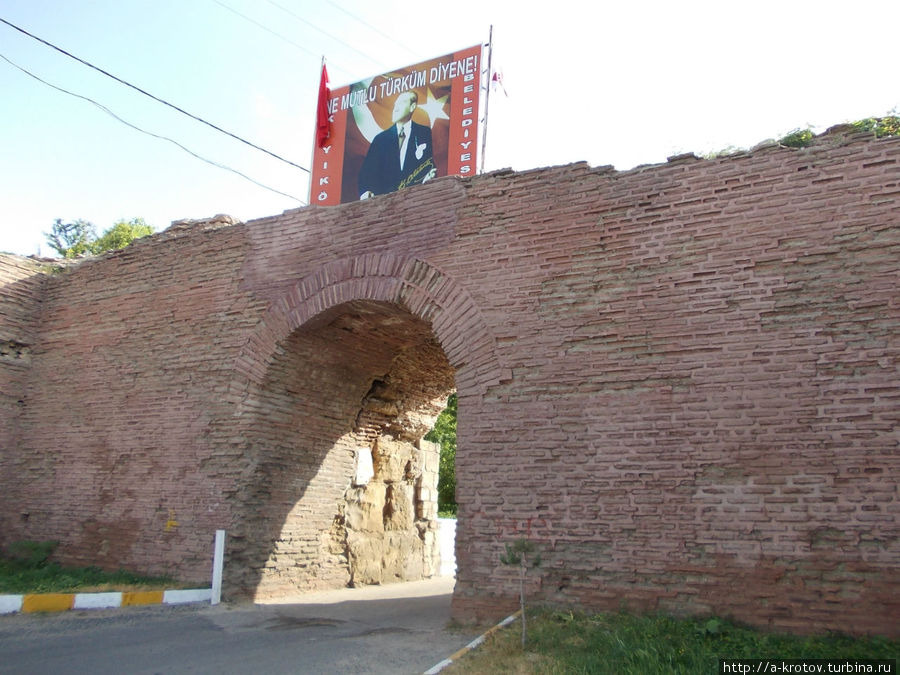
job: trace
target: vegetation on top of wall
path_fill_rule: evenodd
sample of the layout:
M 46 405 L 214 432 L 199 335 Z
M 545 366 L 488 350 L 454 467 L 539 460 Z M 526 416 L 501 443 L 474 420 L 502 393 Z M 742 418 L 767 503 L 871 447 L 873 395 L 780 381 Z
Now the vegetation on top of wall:
M 793 131 L 778 140 L 779 144 L 787 147 L 798 148 L 808 147 L 813 142 L 815 135 L 810 128 L 798 129 Z
M 900 136 L 900 115 L 892 114 L 888 116 L 877 118 L 868 118 L 851 123 L 856 131 L 865 132 L 870 131 L 874 133 L 877 138 L 888 136 Z
M 66 259 L 91 254 L 97 254 L 126 247 L 136 239 L 152 234 L 155 230 L 140 217 L 129 220 L 120 220 L 97 237 L 95 226 L 88 221 L 80 219 L 65 224 L 61 219 L 56 219 L 49 233 L 44 233 L 48 245 L 61 256 Z
M 875 133 L 875 138 L 882 138 L 886 136 L 900 136 L 900 116 L 894 115 L 889 115 L 885 117 L 870 117 L 848 124 L 854 131 Z M 816 136 L 811 129 L 796 129 L 778 140 L 779 144 L 792 148 L 805 148 L 811 145 Z
M 891 136 L 900 136 L 900 115 L 893 109 L 888 115 L 881 117 L 870 117 L 852 122 L 847 125 L 857 132 L 872 132 L 876 138 Z M 794 129 L 774 142 L 780 145 L 793 148 L 802 148 L 809 147 L 815 141 L 816 135 L 810 127 Z M 749 151 L 745 148 L 729 146 L 720 150 L 709 152 L 701 156 L 707 159 L 713 159 Z
M 894 114 L 883 117 L 870 117 L 850 123 L 849 126 L 856 132 L 872 132 L 876 138 L 900 135 L 900 117 Z M 810 128 L 796 129 L 780 139 L 778 143 L 785 146 L 798 148 L 807 147 L 812 144 L 815 135 Z

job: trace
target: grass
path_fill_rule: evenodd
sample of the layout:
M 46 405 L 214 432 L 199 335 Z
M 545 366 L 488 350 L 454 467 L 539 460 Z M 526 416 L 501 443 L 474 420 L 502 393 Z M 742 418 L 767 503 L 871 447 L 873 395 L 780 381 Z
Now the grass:
M 546 610 L 534 610 L 528 616 L 528 642 L 523 652 L 517 623 L 495 633 L 480 647 L 443 672 L 449 674 L 601 674 L 605 673 L 645 675 L 655 673 L 718 674 L 718 659 L 767 658 L 896 659 L 900 653 L 900 641 L 881 638 L 856 638 L 835 634 L 800 636 L 763 632 L 719 619 L 679 619 L 656 615 L 641 616 L 622 613 L 608 613 L 592 615 Z
M 46 593 L 53 592 L 85 592 L 163 590 L 184 587 L 169 577 L 145 576 L 122 570 L 108 573 L 96 567 L 65 567 L 47 560 L 55 547 L 54 542 L 17 542 L 8 548 L 7 555 L 0 558 L 0 594 Z

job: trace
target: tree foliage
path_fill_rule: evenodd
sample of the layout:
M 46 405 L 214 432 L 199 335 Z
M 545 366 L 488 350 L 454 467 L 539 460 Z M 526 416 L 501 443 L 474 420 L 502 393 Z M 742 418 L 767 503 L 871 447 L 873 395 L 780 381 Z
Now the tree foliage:
M 896 136 L 900 135 L 900 116 L 894 114 L 885 117 L 875 118 L 868 118 L 851 123 L 855 130 L 865 132 L 873 132 L 876 137 L 880 138 L 886 136 Z
M 49 246 L 61 256 L 65 258 L 73 258 L 88 254 L 97 254 L 123 248 L 131 243 L 136 239 L 153 233 L 154 229 L 141 218 L 133 218 L 129 220 L 120 220 L 98 237 L 95 226 L 88 221 L 79 219 L 66 224 L 60 219 L 56 219 L 49 233 L 44 233 Z
M 125 248 L 136 239 L 152 234 L 155 230 L 141 218 L 134 218 L 128 221 L 120 220 L 107 230 L 93 243 L 92 252 L 97 253 Z
M 882 117 L 872 117 L 855 121 L 848 125 L 858 132 L 872 132 L 876 138 L 900 135 L 900 116 L 894 115 L 892 110 L 890 115 Z M 777 141 L 783 146 L 798 148 L 809 147 L 816 136 L 810 128 L 796 129 Z
M 900 116 L 895 108 L 888 115 L 881 117 L 871 117 L 847 123 L 856 132 L 870 132 L 877 138 L 889 136 L 900 136 Z M 785 147 L 800 148 L 809 147 L 815 141 L 816 135 L 812 129 L 808 127 L 795 129 L 778 139 L 777 143 Z M 748 149 L 731 145 L 721 149 L 701 154 L 704 159 L 715 159 L 739 153 L 746 153 Z M 758 145 L 766 145 L 775 139 L 770 139 Z
M 81 219 L 68 223 L 63 223 L 61 219 L 56 219 L 49 233 L 44 233 L 49 246 L 64 258 L 73 258 L 91 252 L 90 248 L 92 243 L 96 238 L 96 231 L 93 224 Z
M 455 467 L 457 426 L 457 396 L 454 392 L 448 399 L 447 406 L 437 419 L 434 428 L 425 436 L 426 440 L 440 444 L 440 455 L 438 489 L 438 511 L 456 513 L 457 506 L 455 497 L 456 489 Z
M 787 147 L 798 148 L 808 147 L 812 142 L 815 136 L 812 130 L 808 128 L 804 129 L 798 129 L 791 132 L 778 140 L 779 144 Z

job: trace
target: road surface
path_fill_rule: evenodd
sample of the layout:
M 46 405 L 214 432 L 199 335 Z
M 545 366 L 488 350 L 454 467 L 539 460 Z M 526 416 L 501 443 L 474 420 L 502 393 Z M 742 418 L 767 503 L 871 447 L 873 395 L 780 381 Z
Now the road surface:
M 0 616 L 0 673 L 119 673 L 140 674 L 163 673 L 293 673 L 391 673 L 421 673 L 472 640 L 480 630 L 448 630 L 452 577 L 442 577 L 434 580 L 303 595 L 270 604 L 193 605 L 72 611 L 54 614 L 21 614 Z

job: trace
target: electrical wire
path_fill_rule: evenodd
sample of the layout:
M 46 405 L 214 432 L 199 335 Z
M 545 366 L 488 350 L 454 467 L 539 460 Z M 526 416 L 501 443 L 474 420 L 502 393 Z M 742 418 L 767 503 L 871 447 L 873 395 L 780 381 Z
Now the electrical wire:
M 270 4 L 290 15 L 299 21 L 309 26 L 320 33 L 332 39 L 350 49 L 377 66 L 386 70 L 389 67 L 382 63 L 337 37 L 318 27 L 288 8 L 272 0 L 266 0 Z M 224 4 L 217 0 L 213 0 L 219 4 Z
M 263 24 L 242 13 L 219 0 L 211 0 L 216 4 L 258 27 L 306 53 L 318 58 L 318 55 L 287 37 L 269 28 Z
M 220 0 L 210 0 L 214 3 L 260 29 L 278 38 L 290 45 L 308 54 L 318 57 L 317 55 L 305 47 L 247 15 L 237 10 Z M 332 68 L 332 74 L 336 70 L 351 75 L 352 71 L 334 61 L 329 60 L 329 63 Z M 310 24 L 315 30 L 320 30 L 311 24 Z M 342 41 L 345 46 L 352 48 Z M 289 13 L 291 11 L 282 8 Z M 324 31 L 320 31 L 327 35 Z
M 308 173 L 311 173 L 309 169 L 284 158 L 243 138 L 223 129 L 204 119 L 190 113 L 181 108 L 142 89 L 84 60 L 0 17 L 1 22 L 76 61 L 140 93 L 230 137 L 255 149 L 265 153 L 276 159 Z
M 117 115 L 105 106 L 90 98 L 58 86 L 45 80 L 19 65 L 0 53 L 1 58 L 15 68 L 45 85 L 58 91 L 91 103 L 121 123 L 137 131 L 157 139 L 167 141 L 175 145 L 192 156 L 206 163 L 233 173 L 264 189 L 296 201 L 304 206 L 307 202 L 295 196 L 268 186 L 231 167 L 203 157 L 171 138 L 148 131 L 131 123 Z
M 368 22 L 339 5 L 331 0 L 327 0 L 331 5 L 348 15 L 388 40 L 407 51 L 410 55 L 417 56 L 416 52 L 387 34 L 383 32 Z M 272 2 L 272 0 L 267 1 Z

